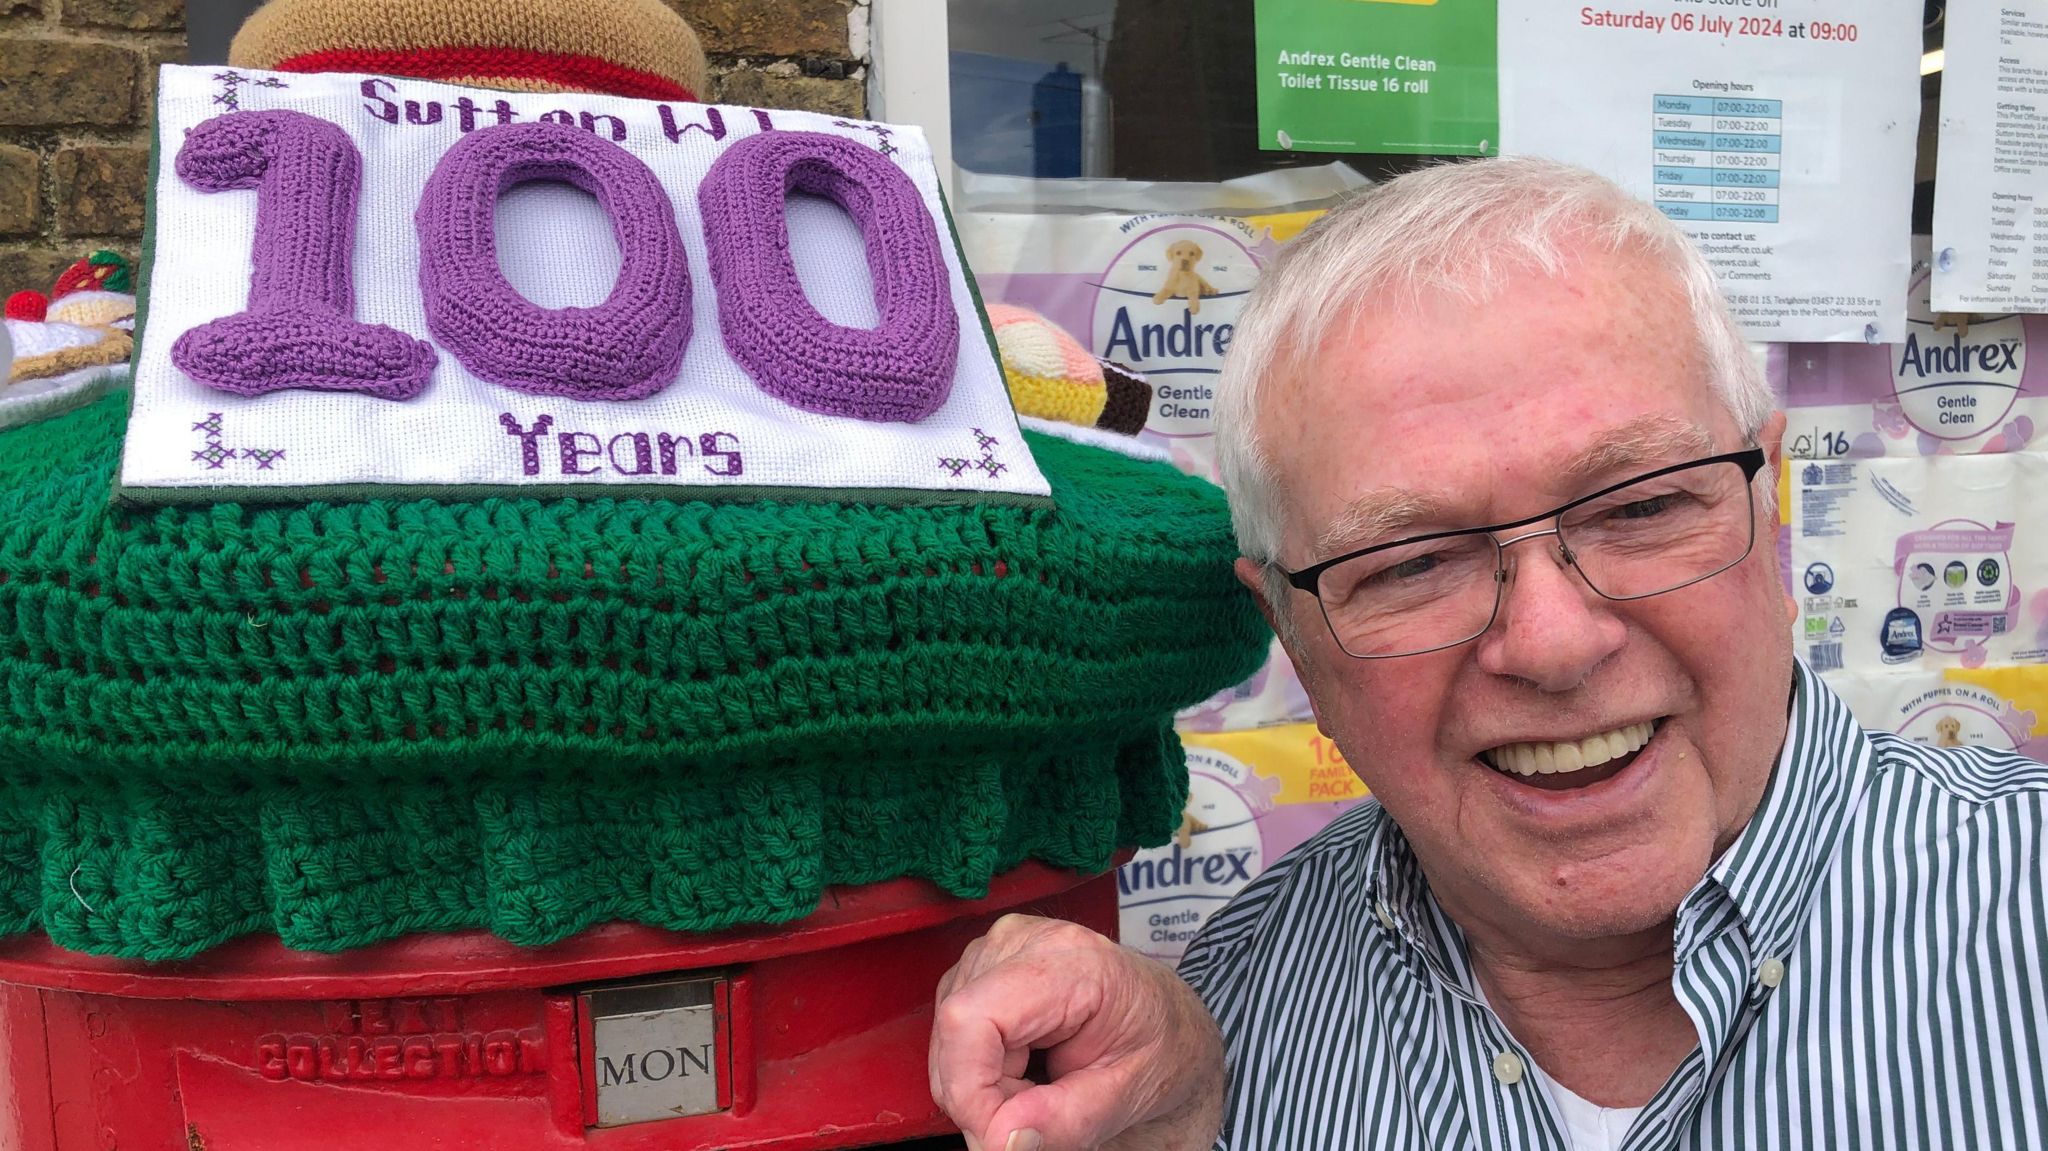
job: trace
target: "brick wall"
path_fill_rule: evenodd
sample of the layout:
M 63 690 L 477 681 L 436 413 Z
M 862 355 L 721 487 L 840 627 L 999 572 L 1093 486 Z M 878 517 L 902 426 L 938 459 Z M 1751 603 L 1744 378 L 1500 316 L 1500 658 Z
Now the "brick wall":
M 866 115 L 865 47 L 849 43 L 850 21 L 865 29 L 867 0 L 666 0 L 697 29 L 712 63 L 714 100 L 766 107 L 796 108 L 852 116 Z
M 0 0 L 0 295 L 27 287 L 46 291 L 62 268 L 95 247 L 111 247 L 136 257 L 143 218 L 150 108 L 156 65 L 186 60 L 185 0 Z M 867 0 L 666 0 L 693 23 L 712 61 L 715 100 L 861 116 L 866 108 L 863 49 L 849 29 L 865 25 Z
M 142 226 L 150 103 L 155 65 L 185 58 L 184 0 L 0 0 L 0 293 L 31 287 L 47 291 L 59 270 L 95 247 L 112 247 L 134 256 Z

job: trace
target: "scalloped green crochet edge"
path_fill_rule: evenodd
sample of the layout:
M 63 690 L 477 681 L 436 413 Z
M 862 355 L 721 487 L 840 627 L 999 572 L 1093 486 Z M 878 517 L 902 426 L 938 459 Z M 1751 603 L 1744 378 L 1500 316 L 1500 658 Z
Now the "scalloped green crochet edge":
M 1167 717 L 1256 670 L 1269 633 L 1228 570 L 1234 547 L 1220 492 L 1161 465 L 1031 434 L 1058 508 L 502 500 L 134 511 L 107 504 L 124 407 L 116 397 L 0 438 L 0 934 L 40 928 L 66 947 L 151 960 L 187 956 L 239 933 L 273 931 L 294 947 L 338 949 L 410 931 L 482 926 L 518 943 L 543 943 L 607 918 L 699 930 L 806 915 L 825 886 L 920 874 L 963 896 L 1025 858 L 1099 870 L 1119 845 L 1162 843 L 1184 803 L 1185 775 Z

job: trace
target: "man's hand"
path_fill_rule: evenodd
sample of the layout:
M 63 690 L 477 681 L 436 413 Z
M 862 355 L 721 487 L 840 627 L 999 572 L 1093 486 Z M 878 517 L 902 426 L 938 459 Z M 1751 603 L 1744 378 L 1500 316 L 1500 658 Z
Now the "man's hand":
M 939 985 L 929 1063 L 934 1098 L 959 1125 L 974 1151 L 1076 1151 L 1108 1145 L 1129 1151 L 1191 1151 L 1211 1147 L 1222 1119 L 1223 1055 L 1220 1034 L 1196 995 L 1168 969 L 1073 923 L 1013 915 L 1000 919 L 983 938 L 970 944 Z M 1025 1078 L 1034 1051 L 1044 1052 L 1045 1084 Z

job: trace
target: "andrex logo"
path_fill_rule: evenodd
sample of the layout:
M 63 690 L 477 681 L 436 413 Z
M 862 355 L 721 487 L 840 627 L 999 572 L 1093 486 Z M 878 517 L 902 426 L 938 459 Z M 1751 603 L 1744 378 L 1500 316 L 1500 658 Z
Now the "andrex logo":
M 1909 330 L 1895 374 L 1903 377 L 1909 372 L 1923 378 L 1934 375 L 1960 376 L 1978 373 L 1989 375 L 2020 371 L 2022 338 L 2015 337 L 1994 342 L 1966 342 L 1960 333 L 1952 335 L 1946 344 L 1932 341 L 1921 343 L 1916 332 Z
M 1253 849 L 1229 849 L 1216 853 L 1185 853 L 1177 843 L 1166 857 L 1154 859 L 1136 859 L 1120 868 L 1118 873 L 1119 889 L 1123 896 L 1196 882 L 1219 886 L 1250 881 L 1254 853 Z
M 2020 316 L 1970 321 L 1966 329 L 1909 318 L 1905 342 L 1893 346 L 1894 391 L 1903 414 L 1912 425 L 1937 440 L 1966 440 L 1996 432 L 2017 398 L 2026 367 L 2026 336 Z

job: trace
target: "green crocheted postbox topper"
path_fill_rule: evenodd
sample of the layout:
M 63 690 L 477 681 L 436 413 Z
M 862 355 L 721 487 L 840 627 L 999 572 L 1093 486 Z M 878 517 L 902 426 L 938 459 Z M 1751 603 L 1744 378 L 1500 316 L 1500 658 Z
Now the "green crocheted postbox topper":
M 188 956 L 238 934 L 272 931 L 294 948 L 345 949 L 408 932 L 483 927 L 519 944 L 543 944 L 608 919 L 695 930 L 802 917 L 827 886 L 921 875 L 964 897 L 1025 858 L 1099 871 L 1120 846 L 1161 844 L 1177 822 L 1187 783 L 1171 714 L 1254 672 L 1269 634 L 1228 568 L 1235 551 L 1223 498 L 1211 484 L 1109 451 L 1033 434 L 1028 442 L 1054 488 L 1054 508 L 525 499 L 123 509 L 108 500 L 128 403 L 120 394 L 61 418 L 0 434 L 0 935 L 39 930 L 69 948 L 149 960 Z

